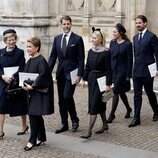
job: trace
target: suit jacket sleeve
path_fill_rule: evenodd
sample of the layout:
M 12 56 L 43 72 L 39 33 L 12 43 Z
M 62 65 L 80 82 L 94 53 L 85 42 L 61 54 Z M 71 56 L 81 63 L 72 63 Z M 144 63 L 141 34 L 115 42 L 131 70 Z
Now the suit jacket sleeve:
M 49 66 L 52 73 L 52 71 L 56 62 L 57 57 L 57 53 L 56 42 L 56 38 L 55 36 L 54 40 L 51 52 L 48 63 Z

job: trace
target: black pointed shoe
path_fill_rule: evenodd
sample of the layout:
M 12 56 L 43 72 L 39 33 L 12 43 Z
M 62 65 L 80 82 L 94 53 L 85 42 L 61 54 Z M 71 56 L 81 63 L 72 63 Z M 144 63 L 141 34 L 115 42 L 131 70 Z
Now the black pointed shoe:
M 68 125 L 62 125 L 59 127 L 60 128 L 56 130 L 55 133 L 58 134 L 63 132 L 68 131 Z
M 141 121 L 134 118 L 130 124 L 128 125 L 129 129 L 130 127 L 134 127 L 140 125 L 141 123 L 139 122 Z

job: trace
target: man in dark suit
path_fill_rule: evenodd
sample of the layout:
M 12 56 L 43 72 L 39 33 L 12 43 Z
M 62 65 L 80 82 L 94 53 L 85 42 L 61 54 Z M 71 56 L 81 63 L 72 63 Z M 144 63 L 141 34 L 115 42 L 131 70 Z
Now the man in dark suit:
M 79 119 L 77 116 L 74 99 L 73 96 L 75 89 L 76 85 L 79 83 L 84 71 L 84 57 L 85 59 L 84 51 L 84 45 L 82 37 L 72 32 L 71 31 L 72 22 L 71 17 L 67 16 L 63 16 L 60 21 L 61 22 L 61 26 L 63 30 L 63 33 L 55 37 L 52 49 L 49 60 L 49 64 L 51 71 L 52 71 L 56 62 L 57 57 L 58 59 L 58 64 L 56 74 L 58 92 L 59 100 L 59 109 L 61 117 L 61 124 L 60 128 L 55 131 L 55 133 L 60 133 L 68 130 L 68 114 L 69 112 L 72 123 L 72 131 L 74 132 L 78 129 L 79 125 Z M 77 67 L 78 71 L 77 76 L 75 80 L 75 84 L 72 85 L 70 76 L 70 72 L 76 69 Z
M 154 122 L 158 120 L 158 108 L 157 99 L 155 94 L 153 91 L 153 87 L 154 77 L 151 77 L 149 72 L 148 65 L 152 64 L 152 63 L 156 62 L 157 68 L 158 70 L 158 39 L 156 35 L 151 32 L 147 29 L 147 18 L 143 15 L 140 15 L 135 18 L 136 26 L 139 32 L 138 34 L 134 36 L 133 40 L 134 44 L 134 56 L 135 60 L 133 72 L 133 76 L 134 94 L 134 110 L 135 108 L 134 118 L 128 127 L 134 127 L 141 124 L 140 115 L 141 108 L 142 102 L 142 93 L 143 85 L 149 100 L 149 102 L 154 113 L 152 121 L 154 121 Z

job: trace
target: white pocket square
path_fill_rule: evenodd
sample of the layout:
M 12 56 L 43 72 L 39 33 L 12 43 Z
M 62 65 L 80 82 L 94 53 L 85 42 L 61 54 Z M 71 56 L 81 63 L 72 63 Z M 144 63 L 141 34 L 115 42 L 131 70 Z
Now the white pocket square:
M 72 46 L 72 47 L 76 45 L 74 44 L 69 45 Z

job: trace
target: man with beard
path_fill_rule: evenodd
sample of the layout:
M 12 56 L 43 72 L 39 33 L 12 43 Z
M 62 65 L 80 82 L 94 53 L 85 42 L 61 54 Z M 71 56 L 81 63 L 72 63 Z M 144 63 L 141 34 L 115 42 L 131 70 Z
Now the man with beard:
M 138 15 L 135 19 L 136 26 L 139 32 L 139 33 L 135 35 L 133 39 L 134 45 L 134 57 L 135 61 L 133 71 L 133 75 L 134 95 L 134 108 L 135 112 L 134 114 L 134 118 L 128 127 L 134 127 L 141 124 L 140 114 L 142 102 L 142 93 L 143 85 L 149 100 L 149 102 L 154 113 L 152 120 L 154 122 L 158 120 L 158 108 L 157 99 L 155 94 L 153 91 L 153 87 L 154 77 L 151 77 L 149 72 L 148 65 L 152 64 L 152 63 L 156 62 L 157 68 L 158 70 L 158 39 L 156 35 L 148 30 L 147 27 L 147 18 L 143 15 Z M 158 76 L 158 72 L 157 70 L 157 74 Z
M 58 59 L 58 64 L 56 74 L 58 92 L 59 100 L 59 108 L 61 119 L 61 124 L 60 128 L 55 131 L 55 133 L 60 133 L 68 130 L 68 114 L 69 112 L 70 116 L 72 123 L 72 131 L 74 132 L 78 129 L 79 125 L 79 119 L 77 116 L 74 99 L 73 96 L 75 89 L 76 85 L 79 83 L 84 71 L 84 56 L 85 58 L 84 51 L 84 46 L 82 37 L 72 32 L 71 31 L 72 22 L 71 17 L 67 16 L 63 16 L 60 20 L 61 25 L 63 32 L 63 33 L 55 37 L 52 49 L 49 60 L 49 64 L 51 71 L 52 71 L 56 62 L 57 57 Z M 78 68 L 77 76 L 75 79 L 75 84 L 72 85 L 70 76 L 70 72 Z

